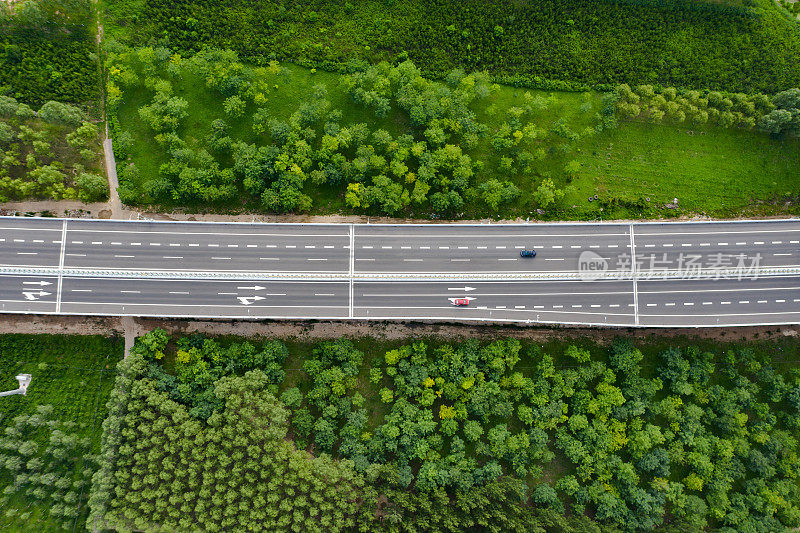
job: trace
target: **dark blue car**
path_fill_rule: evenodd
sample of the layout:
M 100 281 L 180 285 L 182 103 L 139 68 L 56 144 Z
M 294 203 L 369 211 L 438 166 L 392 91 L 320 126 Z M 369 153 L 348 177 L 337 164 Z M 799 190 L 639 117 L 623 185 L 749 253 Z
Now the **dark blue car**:
M 536 251 L 534 250 L 523 250 L 521 251 L 520 252 L 520 256 L 524 258 L 525 257 L 535 257 L 536 255 Z

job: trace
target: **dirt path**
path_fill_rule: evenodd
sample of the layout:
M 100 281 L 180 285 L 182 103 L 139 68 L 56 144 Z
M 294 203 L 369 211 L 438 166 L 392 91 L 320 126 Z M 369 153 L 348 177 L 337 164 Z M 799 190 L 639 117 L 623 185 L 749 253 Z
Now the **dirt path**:
M 107 137 L 103 142 L 105 165 L 109 188 L 109 198 L 110 216 L 114 219 L 120 219 L 124 218 L 123 208 L 120 199 L 118 191 L 119 184 L 117 175 L 116 164 L 113 151 L 112 139 Z
M 295 338 L 305 340 L 369 337 L 390 340 L 425 337 L 436 337 L 451 340 L 474 338 L 485 340 L 509 337 L 545 342 L 554 338 L 563 338 L 592 336 L 598 343 L 609 342 L 616 337 L 623 336 L 636 340 L 670 337 L 685 337 L 726 342 L 777 339 L 800 334 L 800 327 L 770 326 L 732 328 L 680 329 L 591 328 L 549 327 L 494 325 L 374 322 L 298 321 L 226 321 L 143 319 L 108 317 L 59 317 L 0 314 L 0 333 L 111 335 L 124 335 L 126 339 L 126 354 L 132 344 L 134 337 L 158 327 L 163 328 L 171 333 L 188 334 L 196 332 L 208 335 L 231 335 L 249 337 Z

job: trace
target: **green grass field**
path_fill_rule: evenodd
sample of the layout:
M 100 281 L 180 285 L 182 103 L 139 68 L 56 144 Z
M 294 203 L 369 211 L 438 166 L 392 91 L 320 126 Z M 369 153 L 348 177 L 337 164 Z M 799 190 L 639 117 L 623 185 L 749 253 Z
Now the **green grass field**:
M 93 336 L 33 335 L 0 334 L 0 390 L 10 390 L 18 387 L 14 375 L 27 372 L 33 376 L 26 396 L 19 395 L 0 398 L 0 431 L 10 426 L 15 416 L 35 413 L 38 405 L 50 405 L 54 407 L 54 419 L 78 424 L 75 431 L 79 436 L 91 438 L 94 453 L 100 453 L 100 439 L 107 401 L 115 379 L 115 366 L 122 356 L 123 348 L 122 339 Z M 48 509 L 34 500 L 28 500 L 24 495 L 17 495 L 4 506 L 0 518 L 0 531 L 61 531 L 61 522 L 48 517 Z M 80 531 L 87 516 L 84 508 L 73 526 Z M 31 515 L 23 522 L 17 515 L 28 511 Z M 0 487 L 5 487 L 9 481 L 0 476 Z M 74 469 L 82 468 L 81 464 L 75 464 Z
M 559 207 L 538 218 L 582 219 L 609 218 L 652 218 L 683 215 L 738 216 L 798 213 L 797 208 L 787 202 L 800 194 L 800 143 L 798 139 L 775 140 L 757 132 L 708 126 L 677 125 L 622 121 L 616 129 L 593 132 L 601 106 L 600 93 L 568 93 L 533 91 L 502 86 L 475 110 L 479 121 L 487 124 L 491 135 L 506 119 L 509 108 L 523 104 L 526 91 L 548 103 L 531 118 L 537 127 L 547 132 L 554 121 L 562 117 L 573 131 L 583 134 L 578 141 L 568 142 L 551 134 L 538 145 L 547 152 L 544 158 L 534 162 L 530 172 L 508 176 L 499 166 L 500 157 L 484 138 L 469 154 L 484 167 L 476 173 L 475 186 L 491 178 L 512 179 L 521 191 L 519 198 L 493 214 L 480 201 L 466 204 L 462 218 L 494 216 L 500 218 L 537 217 L 532 194 L 544 178 L 552 178 L 557 187 L 574 186 Z M 395 109 L 386 119 L 377 120 L 370 111 L 350 103 L 340 75 L 284 64 L 278 74 L 266 74 L 267 101 L 264 105 L 275 118 L 286 119 L 319 83 L 327 87 L 332 109 L 343 109 L 343 124 L 363 122 L 396 135 L 409 130 L 404 115 Z M 207 91 L 202 81 L 187 75 L 174 83 L 175 93 L 190 102 L 189 115 L 179 133 L 191 148 L 204 147 L 212 120 L 223 117 L 230 125 L 231 138 L 263 144 L 269 139 L 253 134 L 251 117 L 256 107 L 251 103 L 241 120 L 226 119 L 221 99 Z M 139 182 L 134 184 L 142 192 L 144 183 L 158 175 L 159 166 L 168 158 L 139 117 L 138 108 L 149 102 L 150 92 L 141 88 L 127 91 L 118 113 L 121 129 L 134 136 L 129 158 L 139 170 Z M 316 186 L 309 179 L 305 191 L 314 200 L 313 214 L 349 213 L 344 203 L 344 187 Z M 243 193 L 237 203 L 219 206 L 199 205 L 163 205 L 167 208 L 183 207 L 191 211 L 258 212 L 261 206 Z M 573 180 L 566 176 L 563 165 L 574 160 L 582 166 Z M 429 208 L 409 208 L 403 216 L 426 219 Z M 677 210 L 664 207 L 676 197 L 679 201 Z M 219 161 L 223 168 L 232 164 L 224 155 Z M 599 200 L 590 202 L 588 198 L 596 194 Z M 143 194 L 142 204 L 149 202 Z
M 774 140 L 764 135 L 740 130 L 684 125 L 656 125 L 638 122 L 622 123 L 618 129 L 603 133 L 586 143 L 579 158 L 585 168 L 578 181 L 589 196 L 593 191 L 603 199 L 612 196 L 629 202 L 649 197 L 652 204 L 665 204 L 678 197 L 680 211 L 718 216 L 730 216 L 754 214 L 796 213 L 796 208 L 784 205 L 785 200 L 794 199 L 800 191 L 800 145 L 797 140 Z

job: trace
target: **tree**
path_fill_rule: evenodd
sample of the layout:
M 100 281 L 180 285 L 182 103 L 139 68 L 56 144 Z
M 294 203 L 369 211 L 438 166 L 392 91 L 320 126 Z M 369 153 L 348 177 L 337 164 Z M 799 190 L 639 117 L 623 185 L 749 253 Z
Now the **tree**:
M 479 422 L 474 420 L 467 420 L 464 425 L 464 434 L 468 440 L 474 442 L 478 440 L 482 436 L 483 432 L 483 428 Z
M 98 201 L 108 196 L 108 184 L 105 177 L 95 174 L 85 172 L 78 175 L 75 179 L 75 183 L 78 187 L 78 197 L 85 202 L 89 202 Z
M 556 188 L 551 178 L 545 178 L 533 194 L 533 198 L 539 207 L 544 209 L 559 200 L 564 196 L 564 192 L 561 190 Z
M 482 198 L 493 210 L 497 210 L 500 204 L 510 202 L 517 198 L 519 194 L 519 190 L 515 185 L 508 181 L 501 182 L 493 178 L 482 184 L 479 188 Z
M 234 95 L 229 97 L 224 100 L 223 104 L 223 108 L 225 112 L 229 117 L 233 118 L 237 118 L 241 117 L 244 113 L 246 105 L 244 101 L 238 96 Z
M 177 130 L 183 120 L 188 114 L 188 110 L 189 102 L 182 98 L 171 96 L 166 93 L 160 92 L 155 94 L 152 104 L 140 107 L 138 111 L 141 118 L 153 131 L 158 132 L 173 131 Z
M 12 127 L 8 124 L 4 122 L 0 122 L 0 143 L 8 143 L 15 139 L 16 135 Z
M 84 122 L 76 130 L 66 135 L 66 139 L 69 145 L 75 148 L 91 148 L 97 145 L 99 137 L 99 132 L 96 125 L 88 122 Z
M 777 136 L 788 133 L 797 134 L 800 130 L 800 109 L 789 110 L 787 109 L 776 109 L 761 118 L 758 123 L 758 127 L 763 131 L 772 135 Z
M 564 169 L 565 174 L 571 178 L 575 178 L 582 168 L 582 164 L 579 161 L 573 160 L 565 164 Z
M 85 114 L 79 109 L 73 106 L 51 100 L 45 103 L 38 111 L 38 116 L 42 119 L 49 122 L 67 124 L 76 126 L 81 124 Z

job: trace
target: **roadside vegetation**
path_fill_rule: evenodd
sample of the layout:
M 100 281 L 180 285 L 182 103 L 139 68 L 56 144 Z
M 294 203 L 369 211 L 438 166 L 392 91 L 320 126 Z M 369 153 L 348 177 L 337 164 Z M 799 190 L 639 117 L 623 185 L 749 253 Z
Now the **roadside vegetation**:
M 678 340 L 636 346 L 621 338 L 606 348 L 581 340 L 554 342 L 544 346 L 508 339 L 482 344 L 471 340 L 455 346 L 432 339 L 380 344 L 371 339 L 310 343 L 205 339 L 198 335 L 173 339 L 160 329 L 139 338 L 131 356 L 122 364 L 105 429 L 101 469 L 93 484 L 91 524 L 130 528 L 202 529 L 311 530 L 463 531 L 474 526 L 492 531 L 597 530 L 604 528 L 649 531 L 668 524 L 677 530 L 775 531 L 800 525 L 800 490 L 796 471 L 800 389 L 796 342 L 702 347 Z
M 196 210 L 337 213 L 347 212 L 425 218 L 529 217 L 571 219 L 650 217 L 700 213 L 719 216 L 790 213 L 799 187 L 796 169 L 800 167 L 800 145 L 796 137 L 798 112 L 784 111 L 767 96 L 621 86 L 612 93 L 556 93 L 499 86 L 484 74 L 454 70 L 440 83 L 425 78 L 413 63 L 383 64 L 343 76 L 272 61 L 266 68 L 243 65 L 233 51 L 207 50 L 186 59 L 164 48 L 112 49 L 107 62 L 110 123 L 114 134 L 123 203 L 180 206 Z M 798 97 L 785 104 L 796 111 Z
M 95 11 L 91 0 L 25 0 L 0 2 L 0 95 L 5 94 L 37 108 L 51 100 L 65 102 L 82 106 L 95 116 L 99 115 L 100 88 L 99 77 L 99 64 L 97 56 Z
M 712 1 L 682 0 L 556 0 L 509 2 L 498 0 L 434 1 L 282 2 L 232 3 L 226 2 L 154 0 L 104 0 L 106 31 L 111 38 L 139 46 L 166 44 L 182 54 L 193 53 L 207 46 L 237 50 L 243 59 L 264 66 L 271 60 L 287 60 L 331 71 L 354 62 L 364 66 L 385 61 L 411 59 L 425 74 L 443 78 L 453 67 L 487 72 L 518 84 L 547 89 L 582 89 L 587 85 L 647 84 L 740 92 L 776 92 L 800 85 L 800 72 L 794 67 L 800 60 L 800 31 L 772 0 Z
M 89 202 L 106 199 L 108 195 L 108 186 L 102 166 L 99 130 L 96 123 L 87 121 L 84 112 L 77 107 L 53 101 L 46 102 L 36 112 L 27 105 L 7 96 L 0 95 L 0 191 L 0 202 L 28 199 L 78 199 Z
M 114 382 L 116 364 L 122 357 L 122 340 L 97 336 L 19 335 L 0 335 L 0 390 L 11 390 L 18 387 L 14 375 L 28 373 L 34 376 L 26 396 L 0 397 L 0 528 L 4 531 L 75 531 L 83 529 L 88 513 L 87 503 L 92 475 L 96 468 L 106 404 Z

